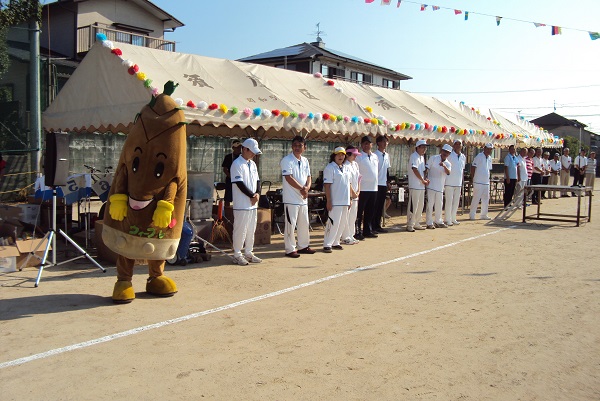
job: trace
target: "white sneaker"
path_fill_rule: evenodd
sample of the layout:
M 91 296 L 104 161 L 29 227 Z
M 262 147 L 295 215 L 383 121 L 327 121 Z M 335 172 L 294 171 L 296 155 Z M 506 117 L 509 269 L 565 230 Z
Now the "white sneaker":
M 414 228 L 416 230 L 425 230 L 425 227 L 424 227 L 420 225 L 415 225 Z
M 241 256 L 234 256 L 233 258 L 235 262 L 236 263 L 241 266 L 245 266 L 248 265 L 249 262 L 247 261 L 245 257 Z
M 460 222 L 456 220 L 455 219 L 452 223 L 455 225 L 460 225 Z
M 261 263 L 262 261 L 263 260 L 259 258 L 252 254 L 248 255 L 245 255 L 244 258 L 248 261 L 246 262 L 255 263 Z
M 415 232 L 415 229 L 413 227 L 407 226 L 407 231 L 410 232 Z
M 444 223 L 449 227 L 453 226 L 453 223 L 448 221 L 449 222 Z
M 347 238 L 343 240 L 342 243 L 346 245 L 353 245 L 357 243 L 358 241 L 352 238 Z
M 491 217 L 487 216 L 484 216 L 479 218 L 482 220 L 491 220 Z

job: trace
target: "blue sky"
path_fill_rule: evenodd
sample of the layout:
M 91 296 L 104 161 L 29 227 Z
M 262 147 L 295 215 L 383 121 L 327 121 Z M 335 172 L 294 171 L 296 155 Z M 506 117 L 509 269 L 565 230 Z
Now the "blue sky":
M 466 103 L 487 113 L 487 108 L 493 108 L 508 116 L 519 113 L 529 119 L 552 112 L 556 103 L 556 112 L 589 125 L 588 129 L 600 133 L 600 39 L 592 41 L 587 31 L 600 32 L 600 0 L 518 0 L 486 1 L 464 0 L 435 0 L 421 13 L 420 3 L 403 1 L 398 9 L 394 0 L 390 6 L 380 6 L 381 0 L 368 4 L 363 0 L 257 0 L 252 2 L 237 0 L 151 0 L 186 25 L 172 33 L 166 33 L 165 38 L 177 42 L 177 51 L 219 58 L 236 59 L 278 48 L 315 40 L 316 22 L 320 24 L 326 46 L 414 77 L 402 83 L 402 89 Z M 551 36 L 551 25 L 562 26 L 562 35 Z M 470 11 L 469 19 L 454 14 L 453 9 Z M 532 22 L 544 23 L 548 26 L 536 28 Z M 498 27 L 494 16 L 504 17 Z M 431 10 L 432 4 L 442 7 L 436 11 Z

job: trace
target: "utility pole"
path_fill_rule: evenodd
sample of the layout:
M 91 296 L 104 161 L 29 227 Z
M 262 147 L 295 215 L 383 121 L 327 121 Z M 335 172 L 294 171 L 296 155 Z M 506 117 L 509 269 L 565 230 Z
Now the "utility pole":
M 30 97 L 31 101 L 30 106 L 30 140 L 32 152 L 32 172 L 41 173 L 41 146 L 42 142 L 41 111 L 40 89 L 41 91 L 40 76 L 40 28 L 35 16 L 32 16 L 29 22 L 30 56 Z

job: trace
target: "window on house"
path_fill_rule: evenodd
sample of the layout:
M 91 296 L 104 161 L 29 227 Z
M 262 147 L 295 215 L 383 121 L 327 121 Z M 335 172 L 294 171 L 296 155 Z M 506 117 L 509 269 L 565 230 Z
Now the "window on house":
M 329 69 L 327 65 L 322 64 L 321 67 L 321 73 L 324 77 L 328 77 L 329 73 Z
M 359 72 L 352 71 L 351 74 L 351 80 L 354 82 L 362 83 L 364 79 L 364 74 Z
M 364 74 L 364 81 L 362 82 L 367 83 L 372 83 L 372 75 L 366 74 Z
M 341 68 L 336 68 L 333 67 L 329 68 L 330 73 L 328 77 L 333 78 L 338 78 L 336 77 L 345 78 L 345 70 Z
M 397 81 L 386 79 L 384 78 L 382 82 L 383 86 L 389 88 L 394 89 L 398 87 Z

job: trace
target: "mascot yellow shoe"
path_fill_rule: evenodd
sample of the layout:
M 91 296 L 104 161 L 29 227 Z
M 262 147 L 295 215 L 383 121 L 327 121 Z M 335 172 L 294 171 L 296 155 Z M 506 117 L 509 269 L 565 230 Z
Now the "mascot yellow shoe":
M 117 281 L 115 284 L 112 298 L 114 303 L 128 303 L 132 302 L 135 298 L 135 293 L 133 289 L 132 283 L 129 281 Z
M 178 290 L 175 282 L 171 279 L 163 275 L 158 277 L 152 277 L 148 278 L 146 285 L 146 292 L 153 295 L 163 297 L 169 297 L 174 295 Z

